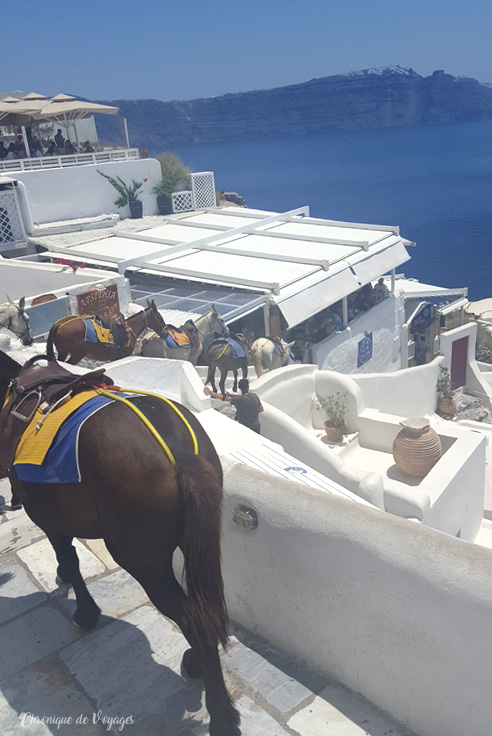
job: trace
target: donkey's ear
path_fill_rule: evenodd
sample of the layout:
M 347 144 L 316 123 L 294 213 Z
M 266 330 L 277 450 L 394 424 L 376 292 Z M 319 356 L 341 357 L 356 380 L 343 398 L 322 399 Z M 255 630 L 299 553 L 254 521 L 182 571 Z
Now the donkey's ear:
M 9 303 L 12 304 L 14 303 L 8 294 L 7 293 L 7 298 Z
M 25 297 L 23 296 L 19 301 L 19 306 L 18 304 L 19 310 L 23 311 L 25 306 Z

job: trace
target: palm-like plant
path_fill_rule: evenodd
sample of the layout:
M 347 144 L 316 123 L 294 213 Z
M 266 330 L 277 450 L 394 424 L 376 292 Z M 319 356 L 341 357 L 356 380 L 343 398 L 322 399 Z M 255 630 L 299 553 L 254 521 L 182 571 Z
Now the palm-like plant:
M 126 185 L 124 181 L 118 176 L 114 178 L 98 170 L 98 173 L 110 182 L 112 186 L 116 189 L 120 196 L 115 200 L 114 204 L 118 207 L 122 208 L 131 202 L 139 201 L 137 194 L 143 185 L 143 183 L 133 180 L 130 186 Z

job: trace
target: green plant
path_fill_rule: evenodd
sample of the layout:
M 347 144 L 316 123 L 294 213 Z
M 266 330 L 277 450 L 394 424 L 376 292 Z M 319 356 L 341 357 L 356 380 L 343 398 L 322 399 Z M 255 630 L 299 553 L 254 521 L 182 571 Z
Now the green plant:
M 329 396 L 318 396 L 318 401 L 320 406 L 326 413 L 327 417 L 326 424 L 338 430 L 339 434 L 343 437 L 349 434 L 350 431 L 345 420 L 345 416 L 347 411 L 348 397 L 348 392 L 338 392 Z
M 440 374 L 436 384 L 436 388 L 442 398 L 449 399 L 453 398 L 455 394 L 455 390 L 453 390 L 452 386 L 449 371 L 447 367 L 439 366 Z
M 122 179 L 118 176 L 114 178 L 105 174 L 101 171 L 97 170 L 100 175 L 107 179 L 120 195 L 114 203 L 116 206 L 121 208 L 130 203 L 130 202 L 139 201 L 137 194 L 143 185 L 143 181 L 139 183 L 132 179 L 132 184 L 129 186 L 124 183 Z
M 161 183 L 153 187 L 152 193 L 160 197 L 164 197 L 171 198 L 173 192 L 177 191 L 185 187 L 190 174 L 190 168 L 184 164 L 179 157 L 169 152 L 165 152 L 156 156 L 156 158 L 159 162 L 161 167 Z

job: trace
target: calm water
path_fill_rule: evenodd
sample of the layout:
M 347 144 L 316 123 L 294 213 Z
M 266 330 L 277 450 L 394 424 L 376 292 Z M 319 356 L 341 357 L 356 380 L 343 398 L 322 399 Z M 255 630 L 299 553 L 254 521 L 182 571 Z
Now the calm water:
M 309 205 L 312 216 L 345 221 L 399 225 L 402 236 L 417 243 L 417 247 L 410 249 L 412 260 L 401 268 L 407 275 L 426 282 L 448 287 L 468 286 L 471 300 L 492 296 L 490 277 L 492 261 L 492 120 L 478 122 L 296 137 L 285 137 L 228 143 L 183 146 L 176 151 L 194 171 L 214 170 L 216 188 L 239 193 L 250 207 L 278 211 Z

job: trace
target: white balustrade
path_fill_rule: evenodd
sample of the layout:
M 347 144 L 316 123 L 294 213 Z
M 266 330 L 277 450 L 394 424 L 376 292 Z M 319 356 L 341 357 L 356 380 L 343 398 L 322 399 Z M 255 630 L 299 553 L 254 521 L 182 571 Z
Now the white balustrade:
M 132 148 L 130 149 L 119 149 L 103 151 L 99 151 L 92 153 L 80 153 L 71 155 L 51 156 L 0 161 L 0 172 L 8 172 L 38 170 L 77 166 L 115 161 L 134 160 L 140 158 L 139 148 Z

